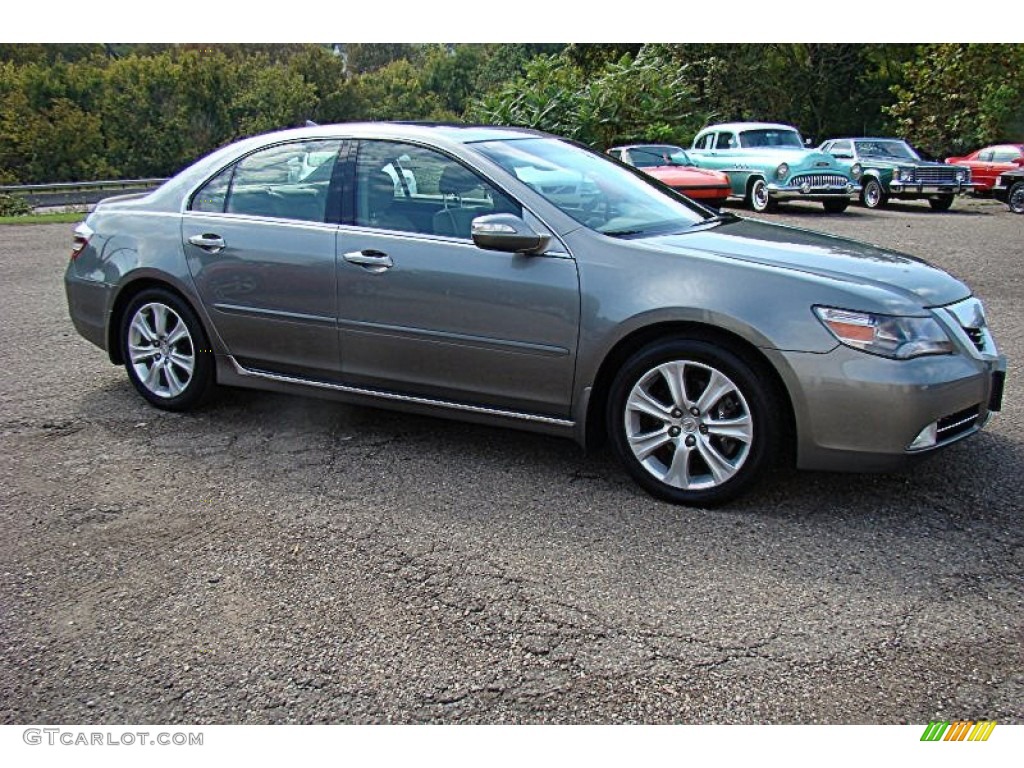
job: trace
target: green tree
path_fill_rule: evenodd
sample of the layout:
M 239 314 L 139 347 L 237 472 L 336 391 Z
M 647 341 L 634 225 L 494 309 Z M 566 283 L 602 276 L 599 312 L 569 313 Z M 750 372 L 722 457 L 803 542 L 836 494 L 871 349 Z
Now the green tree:
M 893 130 L 933 155 L 960 154 L 993 142 L 1005 140 L 1024 141 L 1024 80 L 1019 76 L 1024 69 L 1024 44 L 929 44 L 918 47 L 914 58 L 904 65 L 904 82 L 892 88 L 895 101 L 883 111 L 890 117 Z
M 528 64 L 524 75 L 497 89 L 472 105 L 468 117 L 484 122 L 529 127 L 569 137 L 602 148 L 618 143 L 634 141 L 682 141 L 704 125 L 706 116 L 695 109 L 686 71 L 661 55 L 657 49 L 644 47 L 635 59 L 627 53 L 618 61 L 606 62 L 589 76 L 566 54 L 536 57 Z

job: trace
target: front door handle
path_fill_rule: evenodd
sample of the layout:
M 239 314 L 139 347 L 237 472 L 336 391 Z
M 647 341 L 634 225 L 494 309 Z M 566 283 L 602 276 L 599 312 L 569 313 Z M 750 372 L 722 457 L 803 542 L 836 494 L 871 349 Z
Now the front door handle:
M 218 235 L 212 234 L 202 234 L 200 235 L 194 235 L 188 238 L 188 242 L 213 254 L 220 252 L 226 247 L 226 243 L 223 238 Z
M 363 267 L 369 271 L 375 273 L 380 273 L 393 266 L 393 262 L 390 256 L 383 252 L 372 249 L 348 252 L 343 255 L 344 259 L 349 262 Z

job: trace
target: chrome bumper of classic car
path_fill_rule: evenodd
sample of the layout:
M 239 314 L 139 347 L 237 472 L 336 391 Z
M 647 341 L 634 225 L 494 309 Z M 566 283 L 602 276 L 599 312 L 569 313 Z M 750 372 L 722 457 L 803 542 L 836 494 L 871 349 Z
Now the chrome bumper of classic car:
M 920 183 L 914 182 L 894 181 L 888 186 L 891 194 L 905 194 L 909 193 L 917 195 L 940 194 L 963 194 L 981 185 L 971 182 L 958 182 L 946 183 L 924 182 Z
M 802 182 L 794 186 L 768 183 L 768 192 L 770 197 L 777 200 L 796 199 L 814 199 L 844 197 L 852 197 L 860 194 L 861 188 L 859 183 L 850 182 L 840 185 L 815 185 L 808 182 Z

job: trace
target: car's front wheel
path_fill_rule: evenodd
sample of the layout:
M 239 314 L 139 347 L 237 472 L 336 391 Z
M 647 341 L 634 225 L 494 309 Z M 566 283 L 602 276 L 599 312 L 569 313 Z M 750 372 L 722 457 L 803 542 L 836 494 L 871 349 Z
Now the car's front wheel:
M 883 191 L 880 182 L 873 178 L 865 180 L 861 194 L 861 201 L 864 206 L 870 209 L 875 209 L 884 206 L 889 200 Z
M 949 209 L 954 201 L 954 195 L 942 195 L 933 198 L 929 198 L 929 204 L 932 210 L 941 212 Z
M 607 419 L 611 442 L 620 461 L 640 485 L 657 497 L 679 504 L 709 506 L 726 502 L 748 489 L 764 472 L 780 448 L 782 409 L 773 391 L 765 382 L 765 377 L 734 352 L 704 340 L 672 339 L 646 346 L 630 358 L 616 376 L 609 397 Z
M 777 201 L 771 199 L 769 192 L 767 183 L 764 179 L 758 178 L 753 181 L 749 188 L 747 198 L 747 203 L 751 209 L 757 212 L 773 212 L 777 210 Z
M 125 367 L 132 383 L 143 397 L 158 408 L 175 411 L 189 410 L 199 405 L 212 388 L 214 377 L 213 355 L 200 322 L 190 307 L 176 295 L 164 289 L 155 288 L 142 291 L 132 299 L 122 317 L 121 340 Z
M 1024 181 L 1018 181 L 1010 188 L 1007 199 L 1010 211 L 1019 214 L 1024 214 Z

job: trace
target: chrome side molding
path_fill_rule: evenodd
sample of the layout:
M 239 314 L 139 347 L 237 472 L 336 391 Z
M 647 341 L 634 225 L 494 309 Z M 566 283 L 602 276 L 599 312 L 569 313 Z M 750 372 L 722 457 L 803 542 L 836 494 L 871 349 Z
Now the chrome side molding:
M 539 423 L 571 429 L 575 427 L 575 421 L 527 413 L 452 402 L 411 395 L 401 394 L 303 378 L 295 376 L 246 368 L 231 355 L 226 356 L 237 374 L 244 377 L 253 377 L 288 384 L 325 389 L 342 393 L 440 408 L 481 414 L 487 416 Z

